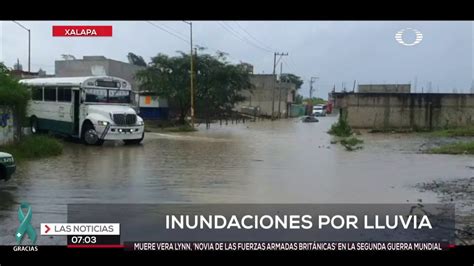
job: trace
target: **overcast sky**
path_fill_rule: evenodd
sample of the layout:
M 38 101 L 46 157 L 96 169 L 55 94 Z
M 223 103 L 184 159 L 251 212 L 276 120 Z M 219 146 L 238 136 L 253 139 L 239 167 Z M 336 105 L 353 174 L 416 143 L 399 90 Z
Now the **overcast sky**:
M 470 92 L 473 76 L 473 37 L 472 22 L 374 21 L 224 21 L 193 21 L 193 35 L 195 44 L 206 47 L 209 54 L 219 50 L 229 53 L 229 61 L 236 63 L 243 61 L 254 65 L 255 73 L 271 73 L 273 65 L 273 52 L 288 52 L 289 56 L 282 58 L 284 72 L 289 72 L 301 76 L 305 82 L 300 93 L 307 96 L 309 89 L 309 80 L 312 75 L 320 78 L 314 84 L 317 95 L 325 98 L 335 84 L 338 91 L 344 83 L 348 90 L 352 90 L 354 79 L 358 84 L 377 83 L 411 83 L 413 92 L 416 83 L 417 91 L 427 90 L 431 80 L 432 91 L 449 92 L 455 89 L 459 92 Z M 145 21 L 52 21 L 19 21 L 25 26 L 31 29 L 31 59 L 32 71 L 37 71 L 40 67 L 50 73 L 54 73 L 54 61 L 61 59 L 61 54 L 70 54 L 80 59 L 85 55 L 103 55 L 108 58 L 127 62 L 126 53 L 131 52 L 143 56 L 147 63 L 153 55 L 160 53 L 175 55 L 177 51 L 189 52 L 189 26 L 181 21 L 153 21 L 156 27 Z M 10 67 L 19 59 L 25 71 L 28 66 L 28 36 L 26 31 L 11 21 L 3 21 L 0 28 L 0 60 Z M 90 38 L 74 38 L 52 37 L 52 25 L 113 25 L 113 37 Z M 413 28 L 422 32 L 423 38 L 419 44 L 412 46 L 405 46 L 395 41 L 395 34 L 403 28 Z M 406 31 L 402 39 L 407 43 L 412 43 L 415 39 L 415 32 Z

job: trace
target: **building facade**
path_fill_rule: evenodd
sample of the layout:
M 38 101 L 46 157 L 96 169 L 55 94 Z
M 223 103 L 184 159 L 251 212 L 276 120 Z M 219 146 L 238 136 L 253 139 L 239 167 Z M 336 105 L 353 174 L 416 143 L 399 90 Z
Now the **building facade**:
M 272 116 L 272 111 L 274 117 L 288 117 L 291 109 L 291 104 L 294 102 L 296 94 L 296 85 L 288 82 L 281 82 L 277 80 L 275 75 L 269 74 L 255 74 L 250 76 L 250 81 L 254 88 L 252 91 L 243 91 L 242 94 L 246 99 L 245 101 L 238 104 L 237 108 L 239 112 L 255 115 L 264 116 Z
M 55 60 L 55 77 L 70 77 L 93 76 L 98 76 L 103 75 L 119 77 L 124 79 L 131 83 L 133 91 L 138 91 L 138 84 L 135 79 L 135 75 L 137 71 L 144 69 L 144 67 L 131 64 L 107 58 L 103 56 L 84 56 L 83 59 L 61 60 Z
M 55 72 L 57 77 L 93 76 L 104 75 L 122 78 L 130 82 L 134 91 L 133 104 L 142 117 L 149 119 L 168 119 L 168 104 L 166 99 L 161 99 L 150 92 L 143 92 L 139 90 L 139 83 L 136 81 L 135 76 L 138 71 L 145 69 L 145 67 L 110 59 L 103 56 L 84 56 L 83 59 L 61 60 L 55 61 Z

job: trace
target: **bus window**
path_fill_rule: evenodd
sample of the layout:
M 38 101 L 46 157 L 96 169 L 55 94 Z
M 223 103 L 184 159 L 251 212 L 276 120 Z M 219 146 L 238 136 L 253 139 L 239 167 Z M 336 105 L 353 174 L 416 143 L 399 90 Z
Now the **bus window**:
M 130 91 L 120 90 L 109 90 L 109 92 L 108 101 L 111 103 L 130 103 Z
M 56 101 L 56 87 L 44 87 L 44 101 Z
M 86 102 L 107 102 L 107 90 L 105 89 L 85 89 L 86 95 Z
M 58 101 L 61 102 L 71 102 L 71 88 L 69 87 L 58 87 L 58 95 L 57 93 Z
M 32 100 L 38 101 L 42 101 L 43 99 L 43 88 L 41 87 L 32 87 Z

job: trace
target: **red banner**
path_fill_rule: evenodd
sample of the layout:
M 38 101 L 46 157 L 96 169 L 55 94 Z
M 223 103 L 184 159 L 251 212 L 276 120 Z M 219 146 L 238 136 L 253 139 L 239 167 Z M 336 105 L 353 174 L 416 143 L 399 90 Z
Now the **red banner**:
M 79 26 L 73 25 L 69 26 L 60 26 L 52 26 L 52 35 L 55 37 L 112 37 L 112 26 Z

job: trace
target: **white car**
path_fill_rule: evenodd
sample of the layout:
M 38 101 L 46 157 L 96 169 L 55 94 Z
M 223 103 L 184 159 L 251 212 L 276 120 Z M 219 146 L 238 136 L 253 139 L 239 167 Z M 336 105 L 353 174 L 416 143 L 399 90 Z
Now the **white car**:
M 326 116 L 326 110 L 325 106 L 321 105 L 316 105 L 318 106 L 314 106 L 313 109 L 312 114 L 315 116 Z

